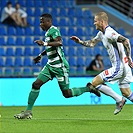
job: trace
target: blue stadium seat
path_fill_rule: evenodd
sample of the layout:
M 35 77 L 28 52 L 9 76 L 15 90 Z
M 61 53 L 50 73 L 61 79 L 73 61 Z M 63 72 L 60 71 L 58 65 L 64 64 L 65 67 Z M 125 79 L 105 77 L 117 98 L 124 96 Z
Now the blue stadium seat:
M 76 35 L 77 34 L 74 28 L 72 27 L 71 26 L 68 30 L 68 34 L 69 36 Z
M 85 66 L 84 58 L 80 57 L 78 57 L 77 60 L 77 65 L 78 67 Z
M 92 48 L 88 48 L 88 46 L 85 50 L 85 55 L 88 56 L 94 56 L 93 51 L 93 49 Z
M 25 30 L 25 35 L 33 35 L 33 32 L 31 27 L 26 27 Z
M 13 73 L 15 76 L 21 77 L 22 73 L 22 71 L 20 67 L 15 67 Z
M 107 50 L 104 48 L 102 48 L 102 52 L 101 50 L 102 56 L 108 56 Z
M 77 37 L 78 36 L 83 36 L 84 34 L 83 28 L 78 27 L 76 30 Z
M 67 33 L 67 29 L 63 27 L 60 29 L 60 31 L 62 36 L 67 36 L 68 34 Z
M 85 26 L 84 20 L 83 19 L 79 19 L 77 18 L 76 22 L 76 26 L 81 26 Z M 79 28 L 80 28 L 81 27 L 79 27 Z
M 33 56 L 36 56 L 40 54 L 41 52 L 39 47 L 34 47 L 33 50 Z
M 95 46 L 93 49 L 93 51 L 94 55 L 101 54 L 102 54 L 101 51 L 100 47 L 99 46 Z
M 83 12 L 81 7 L 77 8 L 75 8 L 75 16 L 79 18 L 80 16 L 80 18 L 83 17 Z M 83 19 L 78 19 L 81 20 Z
M 27 17 L 27 21 L 28 25 L 33 26 L 34 26 L 34 18 L 32 17 Z
M 105 69 L 110 68 L 111 67 L 111 63 L 109 57 L 103 57 L 103 62 Z
M 34 2 L 34 6 L 38 8 L 39 7 L 43 7 L 43 1 L 41 0 L 35 0 Z
M 68 51 L 68 55 L 71 56 L 76 56 L 76 52 L 75 47 L 69 47 Z
M 75 12 L 74 8 L 68 8 L 68 16 L 70 16 L 74 17 L 75 16 Z
M 37 17 L 42 15 L 41 8 L 35 8 L 34 15 L 37 16 Z
M 15 55 L 14 48 L 12 47 L 7 47 L 6 50 L 6 56 L 14 56 Z
M 23 66 L 23 62 L 22 57 L 17 56 L 15 59 L 15 63 L 14 63 L 16 68 L 16 65 L 18 67 L 19 66 Z
M 83 47 L 82 46 L 78 46 L 80 47 L 77 47 L 77 50 L 76 55 L 79 56 L 85 56 L 85 51 Z
M 30 47 L 25 47 L 24 51 L 24 55 L 27 56 L 31 56 L 32 54 L 32 48 Z
M 29 8 L 26 8 L 26 11 L 29 17 L 35 16 L 34 15 L 33 11 L 31 7 L 27 7 Z
M 0 35 L 7 35 L 7 30 L 5 26 L 1 26 L 3 27 L 0 27 Z
M 23 66 L 32 66 L 33 62 L 30 58 L 31 57 L 25 57 L 24 60 L 23 64 L 25 65 Z
M 0 56 L 5 56 L 6 54 L 5 53 L 5 49 L 2 47 L 0 47 Z
M 0 57 L 0 67 L 1 67 L 5 66 L 5 62 L 3 57 Z
M 67 19 L 65 18 L 60 18 L 59 23 L 60 26 L 67 26 L 68 24 L 67 23 Z
M 16 35 L 25 35 L 25 31 L 24 28 L 18 27 L 16 27 Z
M 24 45 L 28 46 L 29 44 L 29 46 L 33 45 L 33 41 L 31 37 L 25 37 L 24 41 Z
M 0 44 L 2 45 L 6 45 L 6 42 L 5 37 L 0 37 Z
M 89 67 L 90 62 L 91 64 L 92 59 L 90 58 L 86 58 L 85 63 L 86 68 L 88 65 Z
M 68 25 L 71 26 L 75 26 L 76 25 L 76 21 L 75 21 L 74 17 L 70 17 L 68 21 Z
M 59 15 L 58 9 L 54 7 L 53 7 L 50 13 L 53 14 L 51 15 L 55 17 Z
M 38 67 L 33 67 L 32 70 L 33 73 L 36 73 L 34 72 L 39 73 L 40 72 L 40 68 Z
M 14 37 L 8 37 L 7 40 L 7 45 L 15 45 L 15 42 Z
M 18 56 L 23 56 L 24 55 L 23 52 L 23 48 L 21 47 L 17 47 L 15 50 L 15 55 Z
M 67 12 L 66 8 L 60 8 L 59 15 L 63 17 L 66 16 L 67 16 Z
M 13 58 L 11 57 L 7 57 L 5 62 L 5 66 L 9 66 L 10 67 L 14 66 Z
M 91 18 L 93 16 L 91 11 L 89 10 L 84 10 L 83 12 L 83 16 L 86 18 Z
M 23 75 L 26 76 L 31 76 L 32 72 L 31 74 L 31 68 L 26 67 L 26 68 L 23 69 Z
M 39 26 L 35 26 L 34 29 L 34 35 L 42 35 L 42 28 L 41 30 Z
M 26 5 L 26 2 L 23 0 L 18 0 L 19 4 L 23 7 L 27 6 Z
M 17 35 L 16 32 L 16 31 L 15 27 L 11 26 L 10 25 L 7 29 L 8 36 L 9 35 Z
M 43 57 L 42 60 L 38 65 L 42 65 L 42 66 L 46 65 L 47 61 L 48 61 L 47 57 Z
M 13 72 L 12 68 L 5 68 L 4 75 L 7 76 L 13 76 Z
M 21 37 L 17 37 L 16 40 L 16 46 L 20 46 L 24 45 L 23 38 Z
M 40 18 L 39 17 L 35 17 L 34 22 L 34 26 L 39 26 L 40 24 Z
M 25 2 L 27 8 L 30 8 L 35 6 L 34 1 L 35 0 L 28 1 L 30 0 L 26 0 L 26 4 Z
M 77 62 L 75 57 L 69 57 L 68 61 L 71 68 L 71 66 L 77 66 Z
M 4 69 L 0 68 L 0 77 L 4 76 L 3 75 L 3 70 Z
M 67 46 L 68 44 L 67 40 L 64 36 L 63 41 L 63 46 Z
M 74 67 L 72 66 L 70 66 L 70 71 L 69 69 L 71 75 L 72 74 L 77 74 L 75 65 Z
M 84 69 L 84 67 L 80 66 L 81 67 L 77 67 L 77 71 L 80 75 L 81 72 L 81 74 L 85 72 Z
M 63 48 L 64 54 L 65 56 L 69 56 L 68 55 L 66 47 Z

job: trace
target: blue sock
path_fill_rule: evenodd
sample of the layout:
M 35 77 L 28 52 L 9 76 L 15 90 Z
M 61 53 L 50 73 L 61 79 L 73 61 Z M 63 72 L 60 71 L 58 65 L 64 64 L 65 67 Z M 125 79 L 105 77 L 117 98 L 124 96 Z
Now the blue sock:
M 132 102 L 133 102 L 133 91 L 127 98 Z

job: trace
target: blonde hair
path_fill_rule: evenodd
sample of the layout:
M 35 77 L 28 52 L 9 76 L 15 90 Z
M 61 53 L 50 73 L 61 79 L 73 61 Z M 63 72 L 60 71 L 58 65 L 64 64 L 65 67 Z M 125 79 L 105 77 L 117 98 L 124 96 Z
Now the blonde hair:
M 108 15 L 104 12 L 100 12 L 95 15 L 96 16 L 98 17 L 98 20 L 103 20 L 107 22 L 108 22 Z

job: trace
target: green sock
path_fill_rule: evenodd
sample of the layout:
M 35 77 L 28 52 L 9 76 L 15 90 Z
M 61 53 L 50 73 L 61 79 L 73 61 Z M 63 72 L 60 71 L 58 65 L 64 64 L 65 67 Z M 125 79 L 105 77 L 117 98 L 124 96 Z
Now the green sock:
M 77 88 L 73 88 L 71 89 L 72 93 L 72 96 L 78 96 L 84 93 L 85 92 L 89 92 L 90 91 L 89 88 L 85 87 L 81 87 Z
M 40 90 L 36 90 L 32 88 L 32 89 L 29 95 L 28 100 L 28 105 L 26 109 L 27 110 L 32 110 L 34 104 L 39 94 Z

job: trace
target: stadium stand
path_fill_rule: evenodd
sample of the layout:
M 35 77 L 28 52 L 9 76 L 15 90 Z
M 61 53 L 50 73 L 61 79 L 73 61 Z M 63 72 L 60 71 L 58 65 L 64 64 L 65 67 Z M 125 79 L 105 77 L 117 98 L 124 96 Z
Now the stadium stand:
M 40 27 L 40 20 L 39 16 L 43 13 L 47 12 L 53 14 L 53 24 L 59 27 L 62 36 L 64 47 L 64 52 L 67 59 L 70 65 L 70 75 L 80 73 L 81 76 L 85 74 L 86 65 L 88 65 L 95 56 L 95 55 L 99 53 L 103 55 L 104 60 L 105 68 L 109 67 L 111 65 L 108 61 L 108 56 L 107 52 L 103 48 L 101 42 L 93 49 L 87 48 L 75 43 L 68 38 L 73 35 L 77 35 L 82 39 L 86 39 L 86 40 L 90 39 L 94 35 L 96 35 L 97 31 L 93 25 L 93 15 L 92 11 L 87 8 L 82 7 L 84 6 L 77 6 L 75 0 L 40 0 L 10 0 L 14 6 L 15 2 L 19 2 L 22 8 L 26 11 L 28 15 L 27 19 L 29 26 L 25 28 L 19 27 L 13 27 L 1 24 L 0 25 L 0 77 L 23 77 L 34 76 L 34 73 L 39 72 L 44 65 L 45 65 L 47 61 L 47 57 L 42 58 L 42 62 L 34 66 L 33 62 L 33 58 L 39 54 L 43 49 L 34 44 L 34 40 L 43 39 L 44 33 Z M 8 0 L 0 0 L 1 9 L 5 6 Z M 116 28 L 122 35 L 126 35 L 124 28 Z M 127 35 L 130 39 L 132 46 L 133 50 L 133 38 L 131 35 Z

